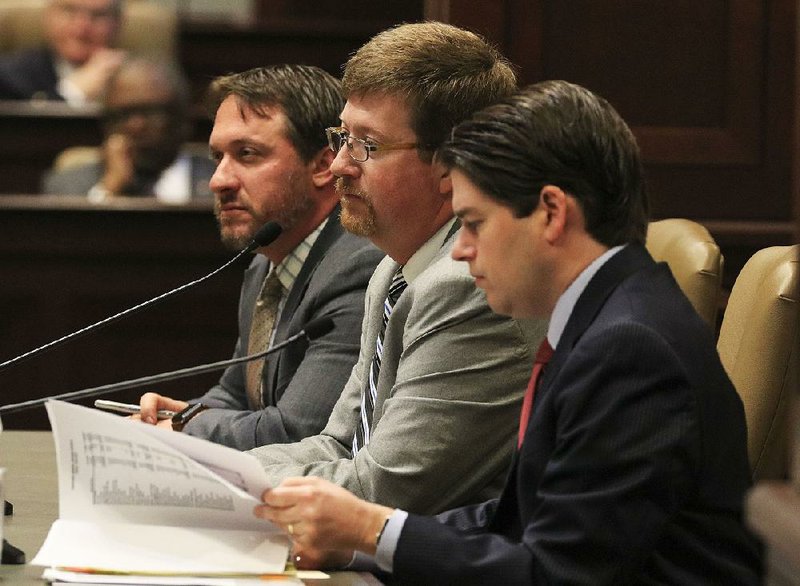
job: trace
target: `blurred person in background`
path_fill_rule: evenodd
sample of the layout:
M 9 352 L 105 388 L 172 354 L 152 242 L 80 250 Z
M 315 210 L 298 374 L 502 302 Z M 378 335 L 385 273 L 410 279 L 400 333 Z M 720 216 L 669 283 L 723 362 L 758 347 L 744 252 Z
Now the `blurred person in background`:
M 92 202 L 101 202 L 116 196 L 153 196 L 165 203 L 183 204 L 191 199 L 212 197 L 208 183 L 214 171 L 214 163 L 206 157 L 182 152 L 181 148 L 190 134 L 189 106 L 190 98 L 187 82 L 175 68 L 141 58 L 126 60 L 109 80 L 103 101 L 105 138 L 101 148 L 100 160 L 64 169 L 53 169 L 46 174 L 42 183 L 42 191 L 47 194 L 78 195 L 86 194 Z
M 43 25 L 46 42 L 43 46 L 22 50 L 0 58 L 0 99 L 13 100 L 38 99 L 61 100 L 75 106 L 98 101 L 110 75 L 116 71 L 125 57 L 125 52 L 114 47 L 122 21 L 123 0 L 49 0 L 43 12 Z

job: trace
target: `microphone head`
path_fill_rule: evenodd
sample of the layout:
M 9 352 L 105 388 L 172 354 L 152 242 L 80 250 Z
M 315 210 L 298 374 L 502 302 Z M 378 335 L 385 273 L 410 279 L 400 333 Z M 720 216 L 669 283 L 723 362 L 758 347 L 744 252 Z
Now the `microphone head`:
M 306 337 L 310 340 L 317 338 L 329 332 L 334 326 L 333 320 L 327 316 L 323 316 L 309 322 L 304 329 Z
M 277 222 L 270 221 L 265 224 L 257 231 L 248 247 L 249 250 L 253 250 L 270 244 L 279 237 L 282 231 L 281 227 Z

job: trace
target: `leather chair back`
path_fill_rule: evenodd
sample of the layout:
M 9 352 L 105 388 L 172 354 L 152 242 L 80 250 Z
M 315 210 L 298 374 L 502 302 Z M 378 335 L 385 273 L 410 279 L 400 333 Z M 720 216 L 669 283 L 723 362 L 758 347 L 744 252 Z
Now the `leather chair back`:
M 724 366 L 744 402 L 748 432 L 748 453 L 754 480 L 784 478 L 788 471 L 788 416 L 790 400 L 797 391 L 800 339 L 798 322 L 800 301 L 798 277 L 800 245 L 765 248 L 758 252 L 747 262 L 735 281 L 724 316 L 718 341 L 718 350 Z
M 696 222 L 685 219 L 666 219 L 649 223 L 646 243 L 646 248 L 656 261 L 667 263 L 681 289 L 686 295 L 699 315 L 715 330 L 722 278 L 724 259 L 719 248 L 706 228 Z

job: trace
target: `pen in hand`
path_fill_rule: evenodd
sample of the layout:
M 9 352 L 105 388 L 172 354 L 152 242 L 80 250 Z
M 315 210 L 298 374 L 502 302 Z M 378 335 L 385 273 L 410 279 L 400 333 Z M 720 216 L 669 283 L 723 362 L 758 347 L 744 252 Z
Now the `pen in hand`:
M 135 404 L 128 404 L 109 400 L 99 399 L 94 402 L 95 409 L 96 408 L 127 415 L 140 414 L 140 406 Z M 157 418 L 160 420 L 170 419 L 175 415 L 174 411 L 161 409 L 157 413 Z

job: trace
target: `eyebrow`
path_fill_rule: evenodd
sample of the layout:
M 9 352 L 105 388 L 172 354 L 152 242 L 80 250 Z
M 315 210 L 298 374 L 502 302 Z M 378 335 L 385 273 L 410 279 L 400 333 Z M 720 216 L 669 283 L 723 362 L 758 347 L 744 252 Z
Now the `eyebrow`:
M 477 213 L 473 207 L 464 207 L 457 210 L 455 208 L 453 211 L 454 215 L 460 219 L 467 215 Z

